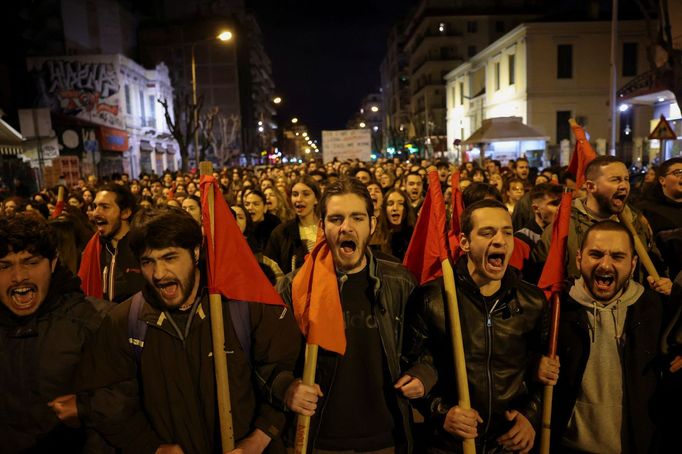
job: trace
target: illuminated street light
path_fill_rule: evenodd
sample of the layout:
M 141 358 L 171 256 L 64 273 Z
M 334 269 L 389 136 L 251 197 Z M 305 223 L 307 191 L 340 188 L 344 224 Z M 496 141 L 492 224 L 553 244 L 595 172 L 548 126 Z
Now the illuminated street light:
M 359 125 L 360 128 L 365 128 L 366 126 L 365 122 L 360 122 Z
M 370 110 L 373 112 L 378 112 L 379 110 L 380 109 L 376 106 L 372 106 Z
M 306 147 L 304 150 L 305 153 L 308 154 L 311 152 L 310 148 Z
M 197 103 L 197 94 L 196 71 L 195 45 L 199 42 L 211 41 L 215 38 L 192 42 L 191 47 L 191 69 L 192 101 L 195 107 L 194 110 L 193 121 L 195 128 L 193 141 L 194 145 L 195 158 L 199 160 L 199 149 L 198 145 L 199 127 Z M 231 31 L 222 31 L 215 39 L 225 42 L 229 41 L 234 37 Z
M 258 121 L 258 126 L 262 126 L 263 124 L 263 122 L 262 121 Z
M 264 132 L 264 128 L 263 126 L 259 126 L 258 129 L 259 132 Z
M 298 123 L 298 118 L 295 117 L 291 119 L 291 123 L 294 124 Z
M 303 132 L 303 137 L 308 137 L 308 133 L 307 132 Z
M 621 104 L 619 107 L 619 111 L 622 112 L 626 112 L 628 110 L 630 106 L 626 104 Z
M 223 31 L 216 37 L 221 41 L 226 42 L 231 40 L 233 36 L 232 32 L 228 31 Z
M 274 98 L 273 99 L 273 103 L 276 104 L 280 104 L 282 102 L 282 98 L 278 96 Z

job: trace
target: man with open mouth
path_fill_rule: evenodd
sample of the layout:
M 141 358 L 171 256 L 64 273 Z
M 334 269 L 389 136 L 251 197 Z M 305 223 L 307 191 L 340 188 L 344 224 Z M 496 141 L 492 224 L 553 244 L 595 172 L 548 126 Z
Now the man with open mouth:
M 406 372 L 400 367 L 404 309 L 416 282 L 402 265 L 382 260 L 372 255 L 368 245 L 377 223 L 370 194 L 362 182 L 354 178 L 342 178 L 327 187 L 319 203 L 318 209 L 320 224 L 333 259 L 336 274 L 330 277 L 338 282 L 340 302 L 345 324 L 346 349 L 344 356 L 319 348 L 316 386 L 305 386 L 300 380 L 291 384 L 286 394 L 286 405 L 294 412 L 311 417 L 309 452 L 358 452 L 387 454 L 395 452 L 412 452 L 411 414 L 407 399 L 423 396 L 429 385 L 420 379 L 418 367 Z M 277 286 L 288 306 L 292 300 L 292 272 Z
M 78 384 L 78 417 L 89 426 L 103 433 L 112 444 L 124 452 L 165 454 L 198 453 L 221 454 L 208 291 L 199 256 L 202 240 L 201 228 L 189 214 L 173 207 L 163 207 L 138 214 L 130 230 L 130 246 L 140 265 L 145 282 L 143 290 L 114 308 L 107 316 L 94 341 L 87 349 L 76 380 Z M 298 344 L 290 341 L 298 336 L 298 329 L 291 312 L 282 306 L 222 299 L 234 439 L 239 452 L 261 453 L 274 440 L 278 440 L 284 424 L 284 413 L 273 402 L 283 402 L 285 389 L 293 379 L 292 373 L 298 354 Z M 111 390 L 111 396 L 82 405 L 82 399 L 101 389 Z
M 608 220 L 594 224 L 586 231 L 578 251 L 576 261 L 580 275 L 570 286 L 562 299 L 558 352 L 561 363 L 561 374 L 557 360 L 542 359 L 538 378 L 546 384 L 555 384 L 552 423 L 552 452 L 585 452 L 616 453 L 673 452 L 658 450 L 657 441 L 660 430 L 654 403 L 664 363 L 659 353 L 664 325 L 663 306 L 660 295 L 632 279 L 637 260 L 631 233 L 622 224 Z M 679 357 L 666 367 L 672 372 L 679 368 Z
M 0 436 L 3 452 L 13 453 L 24 452 L 83 452 L 86 436 L 85 431 L 76 427 L 68 420 L 68 426 L 55 418 L 52 408 L 61 409 L 66 403 L 57 397 L 74 391 L 73 377 L 85 346 L 90 343 L 103 318 L 104 303 L 96 304 L 86 299 L 81 290 L 78 278 L 58 261 L 55 235 L 41 217 L 20 213 L 10 218 L 0 218 L 0 324 L 0 357 L 2 364 L 0 371 Z
M 633 227 L 655 263 L 661 263 L 660 255 L 653 241 L 649 223 L 642 214 L 626 203 L 630 193 L 629 172 L 624 163 L 615 157 L 607 155 L 595 158 L 585 169 L 585 188 L 587 195 L 584 199 L 573 199 L 566 252 L 567 277 L 578 278 L 580 273 L 574 258 L 588 228 L 595 223 L 605 220 L 618 220 L 619 214 L 631 220 Z M 531 258 L 535 263 L 539 270 L 546 260 L 552 235 L 552 225 L 548 225 L 544 230 L 541 238 L 533 249 Z M 649 285 L 655 290 L 665 295 L 669 295 L 672 289 L 672 281 L 664 276 L 658 281 L 649 280 Z M 641 270 L 635 273 L 635 280 L 641 283 L 646 283 L 645 271 Z
M 429 282 L 418 289 L 408 305 L 406 336 L 403 353 L 408 362 L 427 367 L 426 382 L 438 381 L 425 398 L 416 404 L 427 421 L 429 437 L 423 450 L 430 453 L 462 452 L 462 439 L 474 439 L 478 453 L 529 452 L 533 447 L 540 420 L 541 391 L 539 384 L 528 381 L 529 374 L 536 370 L 541 351 L 545 348 L 543 328 L 547 305 L 544 295 L 536 287 L 521 280 L 519 271 L 508 265 L 514 246 L 513 228 L 510 214 L 504 204 L 495 199 L 483 199 L 466 206 L 461 217 L 460 246 L 464 253 L 455 266 L 455 280 L 471 404 L 471 409 L 460 408 L 453 362 L 452 344 L 443 278 Z
M 89 296 L 94 296 L 118 303 L 122 302 L 140 290 L 144 283 L 139 266 L 129 247 L 129 234 L 131 220 L 136 210 L 136 200 L 128 188 L 114 183 L 102 188 L 97 192 L 94 205 L 93 221 L 97 230 L 84 251 L 78 274 L 82 282 L 84 292 Z

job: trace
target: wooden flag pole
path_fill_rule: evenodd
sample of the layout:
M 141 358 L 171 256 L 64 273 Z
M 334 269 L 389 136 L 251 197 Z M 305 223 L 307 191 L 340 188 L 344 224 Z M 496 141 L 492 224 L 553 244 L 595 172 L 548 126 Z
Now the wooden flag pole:
M 316 372 L 318 352 L 318 345 L 307 343 L 306 346 L 304 367 L 302 379 L 303 384 L 310 386 L 314 386 Z M 297 421 L 295 441 L 295 454 L 305 454 L 307 450 L 311 417 L 298 414 Z
M 64 200 L 64 195 L 65 191 L 64 186 L 61 186 L 61 184 L 58 188 L 57 203 L 65 201 Z
M 448 310 L 450 317 L 450 330 L 452 341 L 454 356 L 454 362 L 459 400 L 458 404 L 460 408 L 467 410 L 471 408 L 463 342 L 459 312 L 453 270 L 451 265 L 449 259 L 444 259 L 441 263 Z M 476 454 L 475 439 L 463 439 L 463 454 Z
M 653 277 L 655 281 L 659 281 L 660 276 L 652 262 L 645 247 L 636 232 L 630 220 L 621 212 L 617 215 L 621 223 L 626 226 L 633 236 L 635 245 L 635 249 L 640 261 L 649 275 Z
M 234 437 L 227 365 L 227 360 L 222 302 L 221 294 L 211 293 L 209 299 L 214 366 L 219 414 L 220 430 L 222 446 L 222 452 L 228 452 L 234 450 Z M 211 238 L 215 239 L 215 197 L 213 185 L 206 186 L 208 200 Z M 212 176 L 213 172 L 212 163 L 204 160 L 200 165 L 200 176 Z
M 551 422 L 553 391 L 554 385 L 545 385 L 543 391 L 543 407 L 540 452 L 542 454 L 549 454 L 550 450 Z M 560 306 L 561 302 L 559 292 L 554 292 L 552 296 L 551 321 L 549 339 L 548 357 L 552 358 L 556 358 L 558 339 L 558 332 L 560 316 Z

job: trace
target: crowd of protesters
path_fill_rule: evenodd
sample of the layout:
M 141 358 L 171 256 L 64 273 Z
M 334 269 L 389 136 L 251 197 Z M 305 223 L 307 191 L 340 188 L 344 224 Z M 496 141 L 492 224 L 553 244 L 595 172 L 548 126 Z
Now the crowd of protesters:
M 555 385 L 552 430 L 552 453 L 682 452 L 678 431 L 681 426 L 682 370 L 682 158 L 672 158 L 640 177 L 615 158 L 602 156 L 587 167 L 582 188 L 565 168 L 535 169 L 524 156 L 505 165 L 490 158 L 457 167 L 445 161 L 383 159 L 370 163 L 355 161 L 216 169 L 213 174 L 240 230 L 265 275 L 291 308 L 293 280 L 320 238 L 329 245 L 337 275 L 348 340 L 345 355 L 321 350 L 315 387 L 300 381 L 305 344 L 291 310 L 252 304 L 241 310 L 225 301 L 230 375 L 237 452 L 284 452 L 292 445 L 297 414 L 313 416 L 309 446 L 317 453 L 462 452 L 462 440 L 474 439 L 479 453 L 531 452 L 539 441 L 542 385 Z M 8 452 L 69 452 L 208 453 L 220 451 L 206 303 L 199 172 L 171 172 L 132 179 L 124 173 L 99 180 L 92 175 L 65 189 L 64 207 L 57 207 L 57 187 L 32 195 L 12 195 L 0 203 L 0 354 L 4 365 L 0 371 L 0 435 Z M 429 168 L 436 170 L 449 216 L 453 190 L 462 191 L 460 257 L 454 265 L 472 408 L 460 408 L 448 330 L 443 277 L 420 287 L 402 264 L 427 192 Z M 546 357 L 548 304 L 537 283 L 551 244 L 552 229 L 564 187 L 574 191 L 565 265 L 569 280 L 564 289 L 558 358 Z M 661 276 L 649 276 L 636 255 L 632 233 L 616 220 L 627 215 Z M 459 188 L 450 188 L 453 172 L 459 172 Z

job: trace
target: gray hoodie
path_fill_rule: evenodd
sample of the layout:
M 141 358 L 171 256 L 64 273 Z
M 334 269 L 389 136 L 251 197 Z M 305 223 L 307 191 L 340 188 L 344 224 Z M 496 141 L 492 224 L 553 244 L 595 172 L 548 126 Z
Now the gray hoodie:
M 575 281 L 569 292 L 570 297 L 585 308 L 587 316 L 591 340 L 590 353 L 582 379 L 582 384 L 562 442 L 565 446 L 585 452 L 604 454 L 621 453 L 621 436 L 623 420 L 625 420 L 623 400 L 622 340 L 628 306 L 634 304 L 644 292 L 644 287 L 632 280 L 627 281 L 625 288 L 612 300 L 607 303 L 596 301 L 587 289 L 582 277 Z

